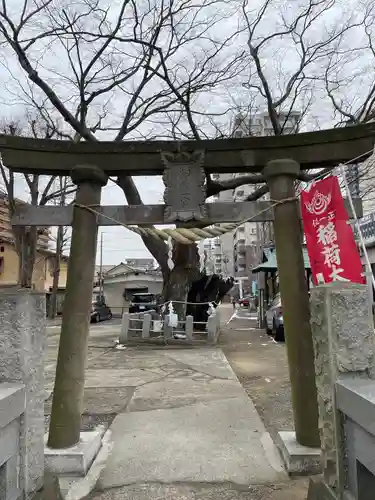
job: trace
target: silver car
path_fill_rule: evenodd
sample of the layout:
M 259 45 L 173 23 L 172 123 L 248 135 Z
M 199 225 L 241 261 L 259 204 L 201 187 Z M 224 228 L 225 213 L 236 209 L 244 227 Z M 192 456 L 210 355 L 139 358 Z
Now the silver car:
M 268 334 L 274 334 L 276 341 L 285 341 L 284 331 L 284 327 L 282 307 L 280 294 L 277 294 L 274 299 L 268 307 L 266 311 L 266 328 Z

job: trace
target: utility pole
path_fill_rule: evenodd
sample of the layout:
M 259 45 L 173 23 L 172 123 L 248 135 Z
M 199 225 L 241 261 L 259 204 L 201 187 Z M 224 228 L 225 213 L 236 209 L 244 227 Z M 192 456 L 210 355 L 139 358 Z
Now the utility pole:
M 101 232 L 100 247 L 100 266 L 99 277 L 100 301 L 103 302 L 104 295 L 103 278 L 103 232 Z
M 57 230 L 56 249 L 53 266 L 53 280 L 49 306 L 48 309 L 48 316 L 50 319 L 54 319 L 57 313 L 57 299 L 59 284 L 61 259 L 63 250 L 64 240 L 64 226 L 59 226 Z M 67 179 L 65 176 L 64 180 L 61 176 L 59 180 L 59 185 L 61 193 L 59 204 L 60 206 L 64 206 L 66 201 Z

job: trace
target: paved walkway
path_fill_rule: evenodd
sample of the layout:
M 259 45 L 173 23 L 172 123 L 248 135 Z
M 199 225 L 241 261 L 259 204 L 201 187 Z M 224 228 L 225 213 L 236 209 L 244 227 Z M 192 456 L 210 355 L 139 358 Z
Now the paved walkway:
M 173 500 L 230 500 L 301 499 L 292 493 L 278 497 L 279 484 L 288 482 L 275 447 L 254 406 L 241 385 L 220 348 L 178 349 L 131 348 L 123 350 L 113 349 L 113 343 L 118 334 L 118 325 L 104 324 L 92 327 L 90 337 L 89 360 L 86 375 L 85 412 L 115 416 L 111 426 L 113 448 L 100 475 L 96 488 L 88 497 L 93 500 Z M 54 365 L 58 337 L 53 335 L 49 337 L 46 389 L 48 394 L 52 388 Z M 225 305 L 222 310 L 224 324 L 234 311 Z
M 97 370 L 95 374 L 88 373 L 88 384 L 102 380 L 111 381 L 117 386 L 134 388 L 134 393 L 125 411 L 116 417 L 111 428 L 114 447 L 98 483 L 99 490 L 127 485 L 147 483 L 235 483 L 241 485 L 256 484 L 279 480 L 282 473 L 281 465 L 272 443 L 252 403 L 247 396 L 220 349 L 201 349 L 197 350 L 174 350 L 143 353 L 137 352 L 122 356 L 126 358 L 125 368 L 119 372 L 104 368 Z

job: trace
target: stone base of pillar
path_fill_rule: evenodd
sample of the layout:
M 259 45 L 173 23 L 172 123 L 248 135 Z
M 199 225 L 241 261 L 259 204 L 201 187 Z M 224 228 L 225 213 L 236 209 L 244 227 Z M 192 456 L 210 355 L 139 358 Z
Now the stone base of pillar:
M 338 500 L 338 497 L 334 491 L 329 487 L 325 483 L 323 477 L 317 477 L 315 478 L 310 478 L 307 500 Z
M 310 448 L 299 444 L 296 440 L 295 431 L 279 431 L 275 440 L 275 443 L 278 448 L 284 462 L 288 475 L 309 475 L 318 474 L 322 472 L 321 461 L 321 452 L 320 448 Z
M 47 446 L 48 434 L 45 435 L 45 447 L 44 451 L 45 463 L 45 468 L 52 474 L 58 476 L 62 475 L 69 476 L 77 476 L 81 477 L 85 476 L 99 452 L 101 448 L 102 444 L 103 431 L 99 430 L 83 432 L 80 435 L 80 442 L 75 446 L 63 449 L 52 449 Z
M 105 433 L 102 439 L 102 446 L 98 454 L 85 477 L 59 476 L 57 480 L 60 493 L 63 499 L 75 500 L 86 499 L 94 488 L 95 488 L 100 476 L 106 465 L 106 463 L 112 449 L 113 443 L 111 437 L 111 431 L 109 428 Z M 56 497 L 47 497 L 48 500 Z

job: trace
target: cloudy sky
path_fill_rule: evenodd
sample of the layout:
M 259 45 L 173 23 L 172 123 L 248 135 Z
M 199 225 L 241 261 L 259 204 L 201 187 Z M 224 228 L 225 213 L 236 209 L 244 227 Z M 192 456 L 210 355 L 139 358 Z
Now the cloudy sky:
M 103 232 L 103 263 L 108 264 L 116 264 L 122 261 L 126 258 L 134 258 L 151 257 L 139 236 L 128 230 L 122 227 L 107 226 L 100 228 L 100 232 Z M 162 202 L 163 192 L 163 184 L 160 177 L 138 177 L 137 184 L 144 200 L 151 204 L 157 204 Z M 102 205 L 120 205 L 124 203 L 124 195 L 121 189 L 113 183 L 109 183 L 103 190 L 102 197 Z M 99 234 L 98 246 L 100 242 L 100 236 Z

